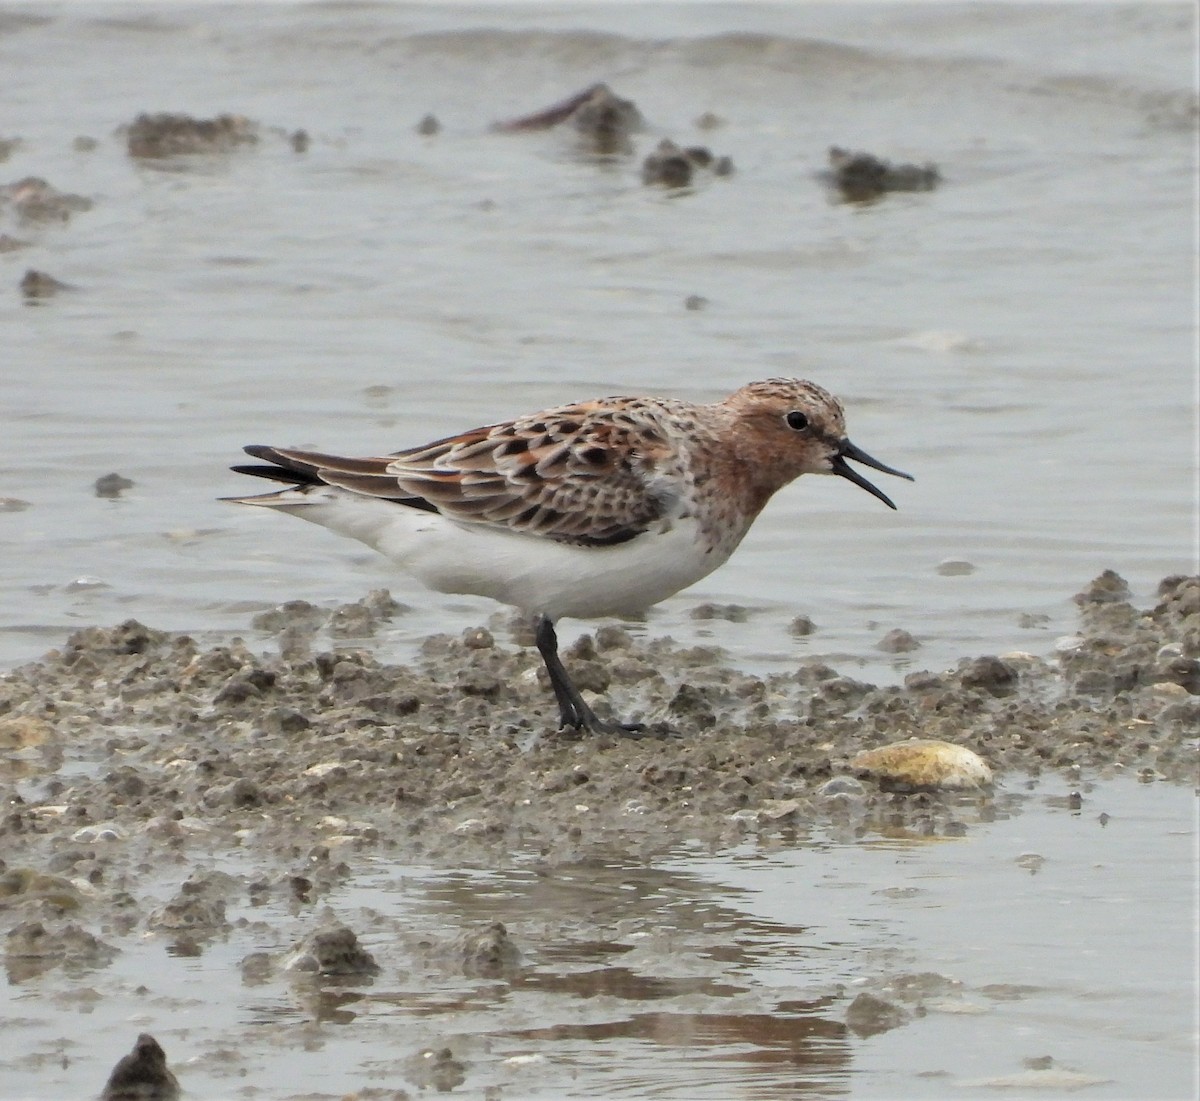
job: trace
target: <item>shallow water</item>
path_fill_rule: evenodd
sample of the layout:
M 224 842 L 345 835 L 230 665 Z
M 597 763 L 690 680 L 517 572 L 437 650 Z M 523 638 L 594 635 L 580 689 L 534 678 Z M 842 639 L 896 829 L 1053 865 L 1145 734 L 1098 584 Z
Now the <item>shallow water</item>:
M 424 1050 L 451 1048 L 465 1075 L 456 1097 L 891 1098 L 1045 1097 L 1078 1090 L 1096 1098 L 1185 1098 L 1195 1091 L 1194 999 L 1188 978 L 1196 964 L 1192 901 L 1177 880 L 1194 847 L 1195 797 L 1183 788 L 1116 780 L 1084 789 L 1082 807 L 1073 808 L 1063 782 L 1013 779 L 987 808 L 963 804 L 959 839 L 877 835 L 851 840 L 829 827 L 714 854 L 686 850 L 652 867 L 622 857 L 550 868 L 528 858 L 503 871 L 453 871 L 368 862 L 326 900 L 383 967 L 373 982 L 317 983 L 284 975 L 239 981 L 238 964 L 249 952 L 281 952 L 312 926 L 312 915 L 277 904 L 230 907 L 234 930 L 196 954 L 179 955 L 165 934 L 121 940 L 124 952 L 111 967 L 80 976 L 15 976 L 0 991 L 5 1097 L 52 1098 L 92 1094 L 138 1029 L 152 1029 L 191 1097 L 339 1097 L 354 1090 L 414 1088 Z M 494 979 L 465 974 L 452 949 L 456 934 L 502 920 L 525 955 L 521 971 Z M 882 994 L 914 1014 L 909 1023 L 871 1036 L 846 1027 L 848 1005 L 862 991 Z M 213 868 L 254 875 L 254 867 L 234 853 L 213 858 Z M 163 882 L 163 901 L 178 887 L 178 876 Z
M 806 478 L 779 494 L 730 565 L 652 612 L 649 631 L 710 635 L 750 667 L 778 666 L 813 653 L 864 666 L 877 681 L 976 652 L 1048 648 L 1074 622 L 1069 594 L 1106 566 L 1121 570 L 1141 596 L 1163 575 L 1196 568 L 1192 215 L 1195 109 L 1192 12 L 1186 5 L 694 5 L 682 6 L 8 5 L 0 16 L 0 55 L 8 87 L 5 137 L 21 136 L 0 181 L 36 174 L 96 202 L 65 225 L 20 228 L 0 212 L 0 229 L 33 244 L 0 257 L 6 353 L 0 493 L 30 506 L 0 515 L 0 662 L 30 659 L 74 625 L 128 618 L 192 632 L 245 631 L 250 609 L 297 597 L 333 604 L 384 584 L 415 609 L 384 642 L 399 657 L 431 630 L 476 624 L 493 605 L 421 593 L 368 552 L 321 531 L 217 502 L 248 487 L 225 469 L 246 442 L 306 443 L 349 452 L 378 452 L 553 403 L 619 391 L 715 398 L 752 377 L 810 375 L 846 399 L 853 440 L 919 479 L 891 485 L 901 510 L 894 514 L 839 480 Z M 598 164 L 576 156 L 565 133 L 489 134 L 487 123 L 541 107 L 597 78 L 637 101 L 651 122 L 642 150 L 665 134 L 733 155 L 738 173 L 677 197 L 641 186 L 635 160 Z M 112 131 L 144 110 L 234 111 L 314 139 L 300 156 L 277 134 L 227 157 L 135 164 Z M 831 142 L 942 166 L 944 187 L 858 209 L 832 202 L 814 177 Z M 755 610 L 748 623 L 698 629 L 687 614 L 699 600 L 735 601 Z M 27 307 L 14 286 L 31 266 L 78 288 Z M 925 648 L 898 660 L 873 646 L 893 626 L 916 633 Z M 92 481 L 114 470 L 137 483 L 117 501 L 95 498 Z M 821 629 L 800 641 L 785 629 L 802 612 Z M 434 139 L 413 131 L 428 110 L 445 125 Z M 944 558 L 969 560 L 973 574 L 940 576 Z M 727 125 L 699 133 L 692 122 L 710 109 Z M 101 143 L 89 154 L 71 148 L 80 133 Z

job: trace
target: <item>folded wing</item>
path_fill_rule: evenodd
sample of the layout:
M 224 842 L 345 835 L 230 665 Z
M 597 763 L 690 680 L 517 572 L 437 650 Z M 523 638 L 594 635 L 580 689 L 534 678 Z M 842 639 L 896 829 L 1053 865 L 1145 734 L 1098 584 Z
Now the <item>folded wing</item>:
M 379 457 L 353 458 L 252 444 L 246 452 L 273 465 L 237 466 L 234 470 L 298 487 L 327 485 L 393 502 L 398 506 L 434 511 L 461 523 L 492 525 L 569 544 L 597 546 L 615 545 L 634 538 L 678 507 L 678 494 L 662 465 L 672 462 L 672 452 L 658 426 L 643 417 L 634 419 L 602 401 L 563 407 L 505 423 L 483 427 L 413 449 Z

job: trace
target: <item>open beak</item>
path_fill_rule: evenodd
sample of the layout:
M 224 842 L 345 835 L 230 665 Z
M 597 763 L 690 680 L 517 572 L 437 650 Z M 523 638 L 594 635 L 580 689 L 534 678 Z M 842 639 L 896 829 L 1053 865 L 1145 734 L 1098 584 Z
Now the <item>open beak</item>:
M 889 497 L 854 469 L 848 465 L 847 460 L 852 460 L 882 472 L 913 481 L 913 476 L 888 466 L 870 456 L 845 438 L 840 442 L 838 452 L 831 461 L 832 473 L 847 479 L 864 489 L 893 509 L 897 507 Z

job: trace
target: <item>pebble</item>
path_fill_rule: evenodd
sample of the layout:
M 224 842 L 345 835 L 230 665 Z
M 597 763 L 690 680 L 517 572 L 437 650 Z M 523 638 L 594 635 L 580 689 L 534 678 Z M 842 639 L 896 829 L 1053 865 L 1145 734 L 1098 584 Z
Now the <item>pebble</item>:
M 890 631 L 876 643 L 876 648 L 886 653 L 906 653 L 920 648 L 920 643 L 910 632 L 897 628 Z
M 958 790 L 987 788 L 993 784 L 993 775 L 989 766 L 974 752 L 964 747 L 937 740 L 915 739 L 861 752 L 851 759 L 850 768 L 869 776 L 890 790 Z
M 117 473 L 113 472 L 99 478 L 94 482 L 94 492 L 97 497 L 113 499 L 118 498 L 122 492 L 133 487 L 135 483 L 131 480 Z
M 287 971 L 309 973 L 331 976 L 365 976 L 377 974 L 381 969 L 370 952 L 362 948 L 355 933 L 344 924 L 312 932 L 298 944 L 284 961 L 283 969 Z
M 847 1009 L 845 1018 L 847 1027 L 856 1035 L 864 1038 L 883 1033 L 908 1023 L 912 1018 L 912 1013 L 902 1006 L 864 991 L 856 996 Z

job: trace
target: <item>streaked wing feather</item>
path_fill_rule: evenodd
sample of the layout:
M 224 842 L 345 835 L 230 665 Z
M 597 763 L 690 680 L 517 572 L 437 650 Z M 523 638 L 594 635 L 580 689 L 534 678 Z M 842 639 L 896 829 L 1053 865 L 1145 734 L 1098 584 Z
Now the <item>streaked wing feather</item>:
M 643 411 L 641 416 L 615 415 L 609 401 L 597 401 L 558 408 L 500 424 L 486 426 L 391 455 L 371 458 L 349 458 L 305 451 L 262 447 L 247 448 L 248 452 L 295 472 L 297 482 L 319 481 L 355 492 L 437 511 L 460 522 L 492 524 L 562 542 L 600 546 L 624 542 L 640 534 L 675 508 L 679 494 L 665 489 L 672 481 L 665 468 L 674 466 L 672 450 L 657 421 Z
M 655 477 L 672 453 L 666 439 L 654 421 L 643 418 L 629 425 L 608 416 L 611 406 L 603 401 L 567 406 L 469 432 L 393 456 L 389 470 L 405 490 L 428 499 L 448 516 L 495 524 L 565 542 L 602 545 L 631 539 L 669 512 L 675 502 L 663 490 L 663 480 Z

